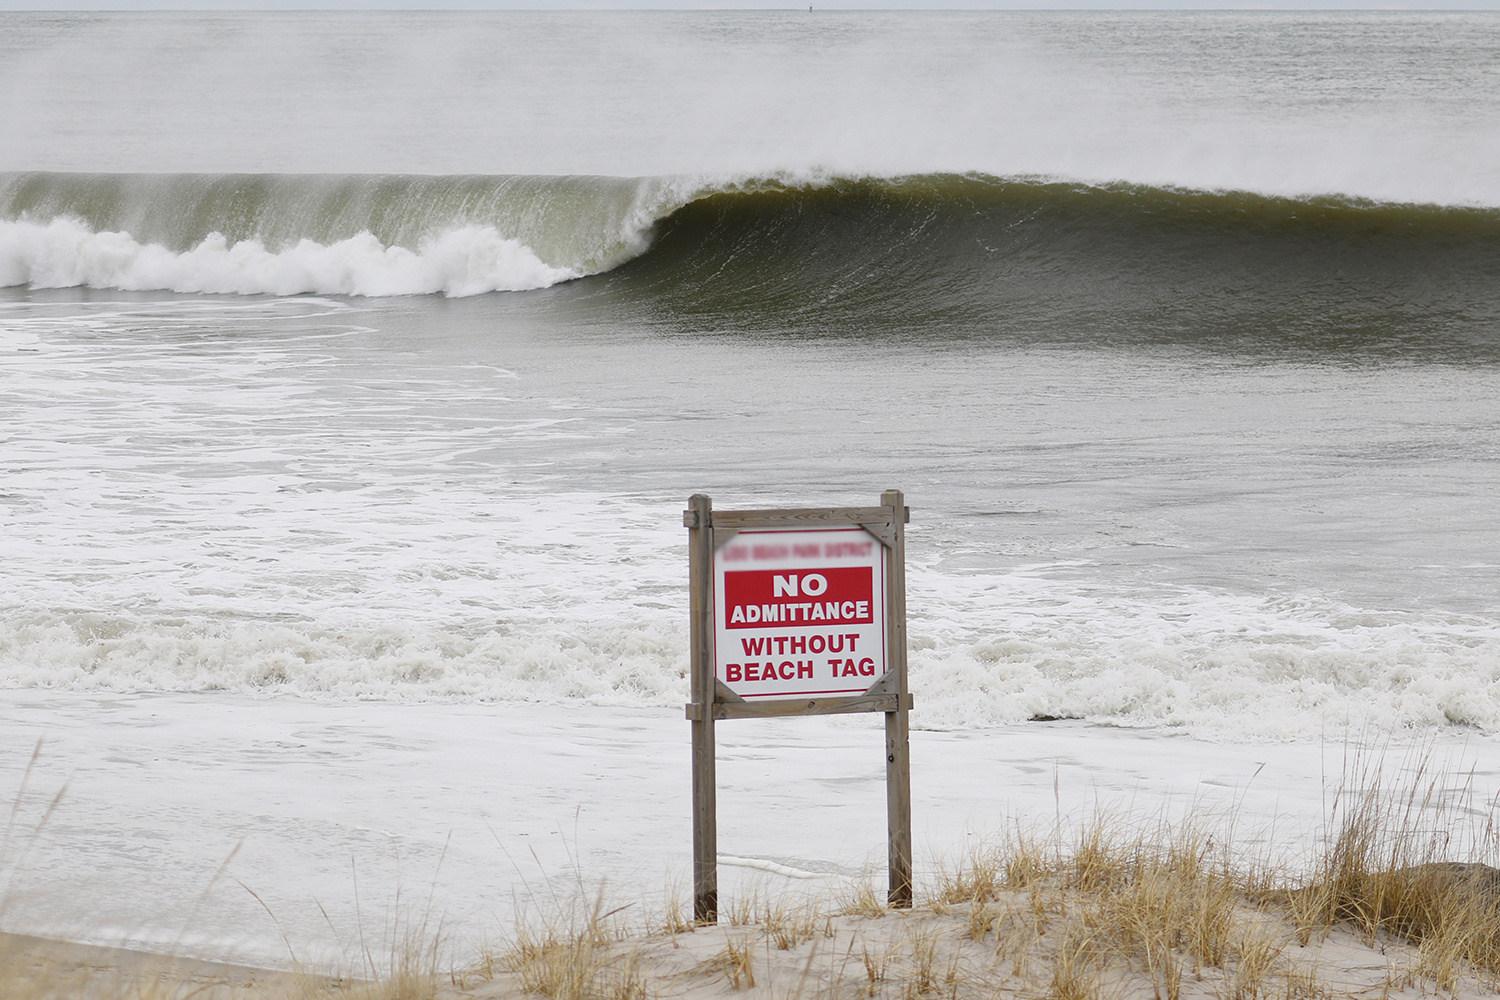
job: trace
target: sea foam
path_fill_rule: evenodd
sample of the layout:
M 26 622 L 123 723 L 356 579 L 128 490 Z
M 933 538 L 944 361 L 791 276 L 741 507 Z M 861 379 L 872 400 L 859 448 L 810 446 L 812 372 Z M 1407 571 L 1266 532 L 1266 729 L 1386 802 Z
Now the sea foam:
M 1468 730 L 1500 733 L 1500 632 L 1490 623 L 1412 616 L 1339 621 L 1341 609 L 1332 603 L 1300 607 L 1188 590 L 1166 605 L 1067 595 L 1066 587 L 1024 575 L 978 579 L 956 594 L 955 580 L 919 571 L 913 575 L 911 683 L 917 702 L 912 724 L 920 729 L 967 730 L 1041 719 L 1078 719 L 1111 726 L 1178 729 L 1208 739 L 1275 741 L 1375 732 Z M 0 686 L 102 692 L 213 692 L 401 702 L 534 703 L 647 708 L 675 708 L 688 698 L 685 596 L 676 608 L 627 608 L 615 621 L 569 615 L 560 607 L 500 624 L 442 628 L 400 617 L 378 626 L 266 620 L 25 613 L 0 624 Z
M 83 287 L 203 293 L 290 295 L 308 293 L 340 295 L 379 296 L 441 293 L 452 297 L 540 288 L 578 277 L 581 272 L 544 263 L 530 248 L 488 226 L 463 226 L 422 241 L 416 251 L 383 243 L 368 232 L 325 245 L 306 238 L 284 249 L 274 251 L 255 238 L 232 242 L 216 231 L 189 250 L 177 253 L 159 244 L 137 242 L 128 232 L 96 231 L 74 218 L 55 218 L 43 224 L 26 221 L 0 222 L 0 286 L 28 285 L 40 288 Z

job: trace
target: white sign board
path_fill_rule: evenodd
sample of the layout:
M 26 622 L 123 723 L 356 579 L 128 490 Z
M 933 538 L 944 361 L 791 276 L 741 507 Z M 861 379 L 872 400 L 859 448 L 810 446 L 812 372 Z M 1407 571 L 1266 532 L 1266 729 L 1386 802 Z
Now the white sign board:
M 845 528 L 742 530 L 714 554 L 714 675 L 745 700 L 777 700 L 862 694 L 887 671 L 884 549 L 880 542 L 859 526 Z

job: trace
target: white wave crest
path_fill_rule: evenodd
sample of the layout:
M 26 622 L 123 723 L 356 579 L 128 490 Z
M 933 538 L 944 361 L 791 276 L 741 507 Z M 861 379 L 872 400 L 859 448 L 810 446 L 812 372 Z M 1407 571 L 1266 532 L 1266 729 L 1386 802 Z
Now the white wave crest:
M 1332 733 L 1468 730 L 1487 735 L 1500 734 L 1500 634 L 1483 623 L 1316 623 L 1211 599 L 1193 604 L 1199 627 L 1129 609 L 1111 620 L 1106 605 L 1084 602 L 1073 609 L 1095 612 L 1099 618 L 1016 609 L 1010 626 L 985 629 L 918 619 L 912 632 L 911 685 L 917 699 L 912 724 L 922 730 L 967 730 L 1009 725 L 1035 718 L 1065 718 L 1123 727 L 1169 727 L 1203 738 L 1253 742 L 1320 739 Z M 670 708 L 688 699 L 686 628 L 679 615 L 644 615 L 625 621 L 539 619 L 480 629 L 456 629 L 399 621 L 340 628 L 295 621 L 157 620 L 127 616 L 12 613 L 0 625 L 0 687 L 119 692 L 221 691 L 331 699 L 576 704 L 633 708 Z
M 581 276 L 581 272 L 544 263 L 528 246 L 487 226 L 464 226 L 423 241 L 415 252 L 402 246 L 385 246 L 368 231 L 328 245 L 306 239 L 278 252 L 253 239 L 231 244 L 222 234 L 212 233 L 194 248 L 180 253 L 158 244 L 141 244 L 127 232 L 97 232 L 74 218 L 55 218 L 44 224 L 25 221 L 0 222 L 0 286 L 27 285 L 37 288 L 84 287 L 200 293 L 293 295 L 307 293 L 362 296 L 387 296 L 441 293 L 453 297 L 541 288 Z

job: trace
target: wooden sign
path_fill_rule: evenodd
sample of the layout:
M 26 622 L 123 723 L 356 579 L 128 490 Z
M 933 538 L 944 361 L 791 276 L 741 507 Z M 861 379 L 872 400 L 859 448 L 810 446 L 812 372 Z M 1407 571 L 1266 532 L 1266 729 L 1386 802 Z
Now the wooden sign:
M 714 511 L 707 495 L 693 495 L 683 518 L 689 534 L 691 700 L 685 711 L 693 726 L 694 920 L 712 924 L 717 918 L 717 851 L 714 723 L 724 719 L 884 711 L 886 724 L 889 901 L 892 906 L 912 905 L 908 714 L 911 704 L 906 678 L 904 527 L 910 517 L 900 490 L 883 492 L 879 507 Z
M 846 528 L 793 530 L 745 529 L 718 546 L 714 559 L 715 673 L 718 680 L 744 701 L 777 701 L 860 695 L 887 674 L 884 546 L 858 525 Z

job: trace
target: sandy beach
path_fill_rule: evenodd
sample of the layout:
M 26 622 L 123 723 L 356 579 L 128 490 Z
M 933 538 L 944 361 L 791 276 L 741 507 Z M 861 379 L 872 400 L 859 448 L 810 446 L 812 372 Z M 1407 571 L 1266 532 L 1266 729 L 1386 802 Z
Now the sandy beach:
M 658 927 L 688 884 L 687 724 L 673 712 L 528 706 L 358 705 L 174 695 L 110 696 L 12 691 L 2 698 L 6 794 L 19 801 L 18 828 L 39 823 L 35 836 L 11 837 L 4 913 L 8 927 L 103 947 L 123 946 L 285 971 L 297 967 L 357 978 L 379 978 L 364 948 L 384 956 L 414 935 L 443 939 L 437 963 L 474 996 L 504 995 L 518 980 L 492 961 L 521 935 L 577 916 L 596 900 L 621 910 L 611 933 L 639 934 Z M 1500 755 L 1488 741 L 1455 739 L 1361 748 L 1356 743 L 1243 745 L 1064 721 L 973 732 L 913 732 L 913 785 L 920 908 L 879 921 L 840 910 L 884 879 L 880 733 L 868 720 L 760 720 L 721 728 L 720 867 L 728 915 L 736 905 L 798 911 L 814 906 L 832 923 L 791 950 L 770 947 L 757 988 L 780 997 L 809 961 L 825 986 L 855 941 L 879 940 L 895 961 L 916 926 L 950 938 L 968 918 L 929 907 L 937 886 L 982 847 L 1022 829 L 1067 829 L 1101 815 L 1122 831 L 1172 829 L 1187 820 L 1232 841 L 1243 858 L 1292 871 L 1327 847 L 1340 789 L 1351 780 L 1411 781 L 1425 767 L 1438 778 L 1430 807 L 1477 824 L 1500 789 Z M 656 976 L 708 992 L 724 987 L 702 964 L 746 934 L 764 944 L 766 930 L 729 927 L 620 944 Z M 1338 980 L 1396 967 L 1338 932 L 1309 954 Z M 43 741 L 24 796 L 18 796 L 23 761 Z M 491 955 L 492 983 L 471 978 L 482 954 Z
M 750 925 L 624 938 L 599 949 L 580 978 L 597 976 L 598 995 L 607 997 L 610 985 L 638 983 L 640 995 L 703 998 L 731 995 L 745 998 L 907 995 L 909 981 L 921 974 L 923 943 L 940 946 L 926 962 L 933 995 L 967 995 L 988 981 L 1003 984 L 987 996 L 1033 997 L 1047 987 L 1047 950 L 1040 946 L 1030 962 L 1030 980 L 998 966 L 993 941 L 968 937 L 968 906 L 937 913 L 925 906 L 909 913 L 828 918 L 807 941 L 782 949 L 762 927 Z M 152 1000 L 298 1000 L 309 997 L 389 996 L 390 1000 L 498 1000 L 527 996 L 525 974 L 481 963 L 406 983 L 406 991 L 371 983 L 11 935 L 0 935 L 0 983 L 15 1000 L 69 997 L 84 1000 L 148 997 Z M 1432 995 L 1430 985 L 1413 972 L 1421 963 L 1416 945 L 1384 935 L 1373 943 L 1341 927 L 1304 946 L 1290 927 L 1274 927 L 1287 953 L 1285 967 L 1305 996 L 1386 996 L 1404 1000 Z M 1222 971 L 1186 979 L 1179 995 L 1185 998 L 1222 998 L 1232 986 Z M 1153 995 L 1149 977 L 1123 975 L 1108 983 L 1108 995 L 1124 998 Z M 1472 978 L 1446 995 L 1456 998 L 1495 996 L 1495 989 Z M 737 977 L 730 952 L 746 956 Z M 1297 995 L 1281 978 L 1282 995 Z M 864 964 L 873 955 L 879 965 Z
M 362 977 L 270 969 L 0 933 L 0 992 L 10 1000 L 337 1000 L 506 1000 L 534 995 L 563 1000 L 673 998 L 972 997 L 1085 1000 L 1146 998 L 1318 1000 L 1341 997 L 1490 997 L 1499 993 L 1494 939 L 1500 872 L 1481 866 L 1485 887 L 1445 877 L 1436 884 L 1443 916 L 1413 924 L 1388 905 L 1377 919 L 1319 907 L 1306 897 L 1319 883 L 1288 895 L 1272 889 L 1273 872 L 1222 868 L 1212 842 L 1187 830 L 1159 829 L 1157 841 L 1109 841 L 1101 824 L 1055 854 L 1013 844 L 1009 851 L 977 857 L 926 886 L 914 909 L 887 909 L 871 886 L 840 894 L 789 899 L 743 894 L 724 908 L 716 926 L 691 925 L 674 905 L 646 916 L 582 899 L 460 961 L 442 955 L 437 938 L 394 941 L 394 951 L 369 958 Z
M 348 986 L 341 980 L 135 950 L 103 947 L 24 935 L 0 933 L 0 988 L 6 997 L 27 1000 L 68 997 L 80 1000 L 111 1000 L 129 997 L 151 998 L 202 997 L 223 1000 L 304 996 L 320 991 L 335 992 Z

